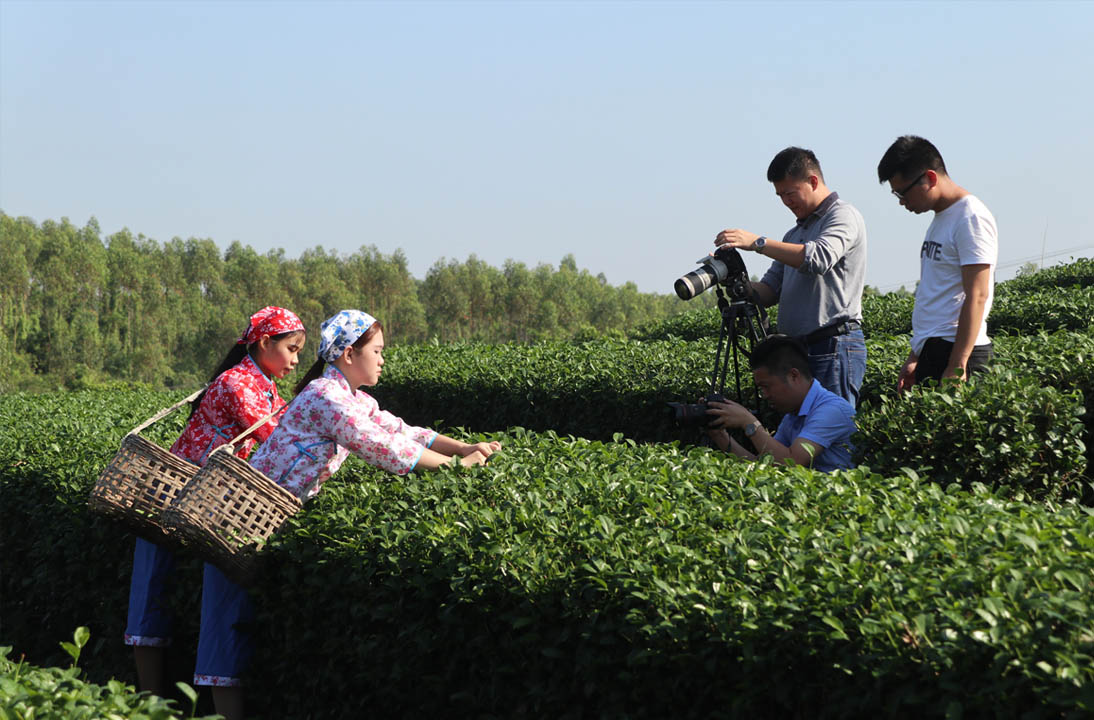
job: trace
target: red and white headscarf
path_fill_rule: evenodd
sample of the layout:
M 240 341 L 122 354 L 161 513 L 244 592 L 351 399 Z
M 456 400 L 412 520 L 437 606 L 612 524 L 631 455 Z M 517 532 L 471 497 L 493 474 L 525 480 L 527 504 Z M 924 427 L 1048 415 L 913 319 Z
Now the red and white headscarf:
M 250 344 L 256 342 L 264 335 L 274 336 L 285 333 L 306 330 L 297 315 L 289 310 L 274 306 L 268 306 L 251 316 L 248 327 L 237 341 L 237 344 Z

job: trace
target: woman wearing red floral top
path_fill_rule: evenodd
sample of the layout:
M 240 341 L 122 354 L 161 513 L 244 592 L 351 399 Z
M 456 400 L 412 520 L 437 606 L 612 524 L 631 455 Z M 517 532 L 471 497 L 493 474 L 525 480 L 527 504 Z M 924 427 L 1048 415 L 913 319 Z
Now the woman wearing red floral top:
M 252 316 L 247 328 L 216 371 L 206 392 L 195 400 L 186 428 L 171 448 L 171 452 L 199 466 L 204 464 L 213 449 L 233 439 L 262 418 L 284 405 L 272 378 L 283 378 L 295 368 L 305 337 L 304 326 L 296 315 L 286 309 L 270 306 Z M 164 691 L 164 648 L 171 643 L 173 622 L 165 602 L 167 586 L 175 564 L 174 554 L 155 544 L 138 538 L 135 551 L 125 643 L 133 646 L 140 688 L 161 696 Z M 237 454 L 245 459 L 257 440 L 265 440 L 276 426 L 276 418 L 258 429 L 240 445 Z M 204 594 L 228 581 L 213 566 L 206 564 L 204 574 L 203 623 L 206 615 Z M 236 601 L 245 605 L 249 603 L 243 592 Z M 223 705 L 214 692 L 214 701 Z

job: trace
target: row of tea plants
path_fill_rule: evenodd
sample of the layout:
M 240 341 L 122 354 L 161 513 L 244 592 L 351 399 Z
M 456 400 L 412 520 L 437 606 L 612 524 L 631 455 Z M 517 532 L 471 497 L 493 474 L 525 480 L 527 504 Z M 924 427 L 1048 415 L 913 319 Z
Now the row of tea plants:
M 485 467 L 392 477 L 354 461 L 284 530 L 267 553 L 266 571 L 254 594 L 259 606 L 259 659 L 249 680 L 258 714 L 268 717 L 422 716 L 426 715 L 653 717 L 905 715 L 944 708 L 973 717 L 986 714 L 1004 697 L 1025 717 L 1059 717 L 1094 708 L 1094 631 L 1090 601 L 1094 562 L 1094 516 L 1080 504 L 1013 500 L 977 484 L 968 490 L 924 481 L 911 472 L 886 477 L 862 468 L 830 475 L 739 461 L 704 448 L 616 440 L 601 442 L 514 429 L 496 435 L 506 450 Z M 5 638 L 47 663 L 52 649 L 41 640 L 76 622 L 88 623 L 102 639 L 89 661 L 98 680 L 131 674 L 129 656 L 121 642 L 131 539 L 82 507 L 95 470 L 109 459 L 109 429 L 78 459 L 87 437 L 43 437 L 66 462 L 30 461 L 12 471 L 9 443 L 3 446 Z M 179 653 L 193 652 L 200 570 L 192 558 L 182 566 L 172 602 L 181 619 Z M 0 402 L 5 422 L 32 416 L 33 400 Z M 75 393 L 72 406 L 103 408 L 107 399 Z

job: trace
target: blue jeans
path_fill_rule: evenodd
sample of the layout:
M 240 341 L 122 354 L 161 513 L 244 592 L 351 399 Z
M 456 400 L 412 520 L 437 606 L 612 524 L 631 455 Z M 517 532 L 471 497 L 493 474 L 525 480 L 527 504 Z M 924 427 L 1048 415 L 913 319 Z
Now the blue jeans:
M 852 406 L 857 408 L 860 391 L 866 371 L 866 349 L 863 331 L 858 328 L 845 335 L 839 335 L 808 345 L 808 360 L 813 375 L 825 388 L 847 400 Z

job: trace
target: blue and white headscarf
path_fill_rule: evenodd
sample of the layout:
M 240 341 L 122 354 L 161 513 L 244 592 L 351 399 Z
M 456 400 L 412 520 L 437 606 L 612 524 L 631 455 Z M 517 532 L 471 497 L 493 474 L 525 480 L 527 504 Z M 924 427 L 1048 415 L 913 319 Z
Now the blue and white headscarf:
M 368 314 L 358 310 L 343 310 L 322 323 L 320 333 L 320 342 L 316 356 L 331 364 L 342 355 L 345 349 L 354 343 L 376 322 L 375 318 Z

